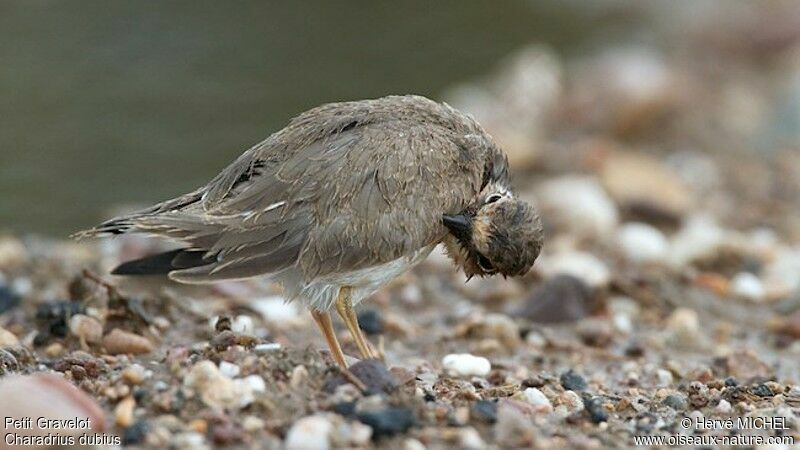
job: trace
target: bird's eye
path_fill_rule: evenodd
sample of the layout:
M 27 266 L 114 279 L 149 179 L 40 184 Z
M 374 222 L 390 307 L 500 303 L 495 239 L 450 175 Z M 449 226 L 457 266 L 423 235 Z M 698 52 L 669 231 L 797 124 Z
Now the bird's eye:
M 501 194 L 492 194 L 487 198 L 485 203 L 488 204 L 494 203 L 495 202 L 499 200 L 503 197 Z
M 487 257 L 479 253 L 477 259 L 477 264 L 486 274 L 491 274 L 497 271 Z

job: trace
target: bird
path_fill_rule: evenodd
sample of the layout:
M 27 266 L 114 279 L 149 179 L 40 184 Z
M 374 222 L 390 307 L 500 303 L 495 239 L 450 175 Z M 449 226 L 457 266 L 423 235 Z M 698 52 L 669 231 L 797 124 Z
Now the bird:
M 300 301 L 308 307 L 338 366 L 348 368 L 335 332 L 330 312 L 334 308 L 348 329 L 363 359 L 378 357 L 359 327 L 355 307 L 384 285 L 421 262 L 441 243 L 450 259 L 467 276 L 522 276 L 530 270 L 544 245 L 543 225 L 536 207 L 517 198 L 511 186 L 507 156 L 472 116 L 460 112 L 447 104 L 416 95 L 395 95 L 374 99 L 328 103 L 299 114 L 284 127 L 243 153 L 207 184 L 191 192 L 126 215 L 116 217 L 75 235 L 80 238 L 138 233 L 175 241 L 179 248 L 123 263 L 110 272 L 114 275 L 165 275 L 177 282 L 194 284 L 262 277 L 281 284 L 287 301 Z

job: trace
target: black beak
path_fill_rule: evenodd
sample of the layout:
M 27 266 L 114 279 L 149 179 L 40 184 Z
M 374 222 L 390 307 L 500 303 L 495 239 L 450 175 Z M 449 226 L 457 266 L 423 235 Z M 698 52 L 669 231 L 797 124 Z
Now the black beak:
M 472 233 L 472 218 L 464 214 L 450 215 L 445 214 L 441 217 L 443 223 L 457 239 L 463 243 L 470 243 L 472 239 L 471 235 Z

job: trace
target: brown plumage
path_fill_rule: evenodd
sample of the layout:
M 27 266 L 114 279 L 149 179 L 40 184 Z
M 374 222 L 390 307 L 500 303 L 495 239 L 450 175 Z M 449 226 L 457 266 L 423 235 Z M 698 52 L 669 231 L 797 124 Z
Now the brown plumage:
M 104 223 L 79 235 L 145 233 L 180 241 L 184 248 L 121 265 L 115 272 L 121 274 L 169 273 L 170 278 L 181 282 L 198 283 L 266 275 L 284 284 L 289 299 L 302 298 L 318 315 L 343 302 L 353 306 L 376 289 L 420 261 L 438 244 L 444 242 L 455 262 L 470 276 L 491 274 L 520 275 L 528 270 L 538 255 L 542 241 L 541 224 L 534 209 L 511 195 L 506 157 L 472 117 L 420 96 L 391 96 L 373 100 L 327 104 L 301 114 L 282 129 L 244 153 L 206 185 L 190 193 Z

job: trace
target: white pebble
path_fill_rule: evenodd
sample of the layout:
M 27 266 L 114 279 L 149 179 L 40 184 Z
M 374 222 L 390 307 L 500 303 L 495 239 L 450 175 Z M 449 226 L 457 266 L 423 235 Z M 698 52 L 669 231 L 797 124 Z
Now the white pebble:
M 279 350 L 282 348 L 280 343 L 263 343 L 254 346 L 253 351 L 260 354 L 263 354 Z
M 546 277 L 550 277 L 561 274 L 566 274 L 579 278 L 592 287 L 602 287 L 607 285 L 610 280 L 610 272 L 605 263 L 590 253 L 579 251 L 568 250 L 557 253 L 553 255 L 545 255 L 539 264 L 539 269 Z
M 314 415 L 302 418 L 295 422 L 289 430 L 286 437 L 285 446 L 286 450 L 326 450 L 330 448 L 330 436 L 333 430 L 333 425 L 327 418 L 321 415 Z
M 482 377 L 488 375 L 491 369 L 491 365 L 488 359 L 470 354 L 464 353 L 462 354 L 447 354 L 442 360 L 442 364 L 446 372 L 455 376 L 477 376 Z
M 184 379 L 184 384 L 195 391 L 206 405 L 217 408 L 237 409 L 245 407 L 254 401 L 253 387 L 248 381 L 239 379 L 232 379 L 224 375 L 212 361 L 204 360 L 195 364 Z
M 676 336 L 687 341 L 693 340 L 698 335 L 700 327 L 697 313 L 693 309 L 682 307 L 680 307 L 675 309 L 671 315 L 667 319 L 667 328 Z
M 716 408 L 717 412 L 721 413 L 722 414 L 728 414 L 732 412 L 732 406 L 727 400 L 723 399 L 722 398 Z
M 671 372 L 667 370 L 663 369 L 659 369 L 656 373 L 657 378 L 658 382 L 658 386 L 663 387 L 668 387 L 672 385 L 674 378 Z
M 552 405 L 548 398 L 537 388 L 528 388 L 523 391 L 523 396 L 526 402 L 527 402 L 534 406 L 536 410 L 543 412 L 548 412 L 552 410 Z
M 459 433 L 460 447 L 461 448 L 469 450 L 481 450 L 487 448 L 486 444 L 479 434 L 475 428 L 471 427 L 466 427 L 461 429 Z
M 757 302 L 763 300 L 765 295 L 764 287 L 760 279 L 754 274 L 747 272 L 741 272 L 734 277 L 731 281 L 731 292 L 738 297 Z
M 403 449 L 406 450 L 425 450 L 428 448 L 418 440 L 413 438 L 409 438 L 404 441 L 403 445 Z
M 17 337 L 12 333 L 0 327 L 0 348 L 7 347 L 12 347 L 18 345 L 19 341 Z
M 674 267 L 681 268 L 694 261 L 703 257 L 711 256 L 725 243 L 727 232 L 720 227 L 712 218 L 704 216 L 695 216 L 688 219 L 680 231 L 672 237 L 669 250 L 669 261 Z
M 265 320 L 275 323 L 280 323 L 293 322 L 297 320 L 299 316 L 299 312 L 297 306 L 293 303 L 286 302 L 284 298 L 279 296 L 270 296 L 253 300 L 251 307 L 260 313 Z
M 244 378 L 243 381 L 248 385 L 249 385 L 253 392 L 266 392 L 266 384 L 262 376 L 256 375 L 251 375 Z
M 558 223 L 579 236 L 592 237 L 602 237 L 612 233 L 618 221 L 618 214 L 615 204 L 597 180 L 593 177 L 575 176 L 566 176 L 545 182 L 537 190 L 540 209 Z
M 238 315 L 233 321 L 231 325 L 231 331 L 244 334 L 248 334 L 250 335 L 254 334 L 255 328 L 254 322 L 252 318 L 246 315 Z
M 653 262 L 662 260 L 668 252 L 668 241 L 662 232 L 656 228 L 648 224 L 642 223 L 626 223 L 620 227 L 617 233 L 617 242 L 624 255 L 630 260 L 634 262 Z
M 235 378 L 239 374 L 241 369 L 238 365 L 225 361 L 221 361 L 219 364 L 220 373 L 225 376 L 229 378 Z

